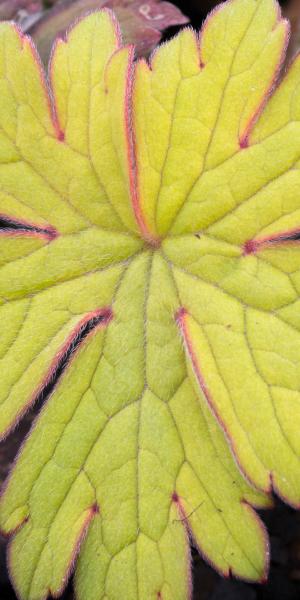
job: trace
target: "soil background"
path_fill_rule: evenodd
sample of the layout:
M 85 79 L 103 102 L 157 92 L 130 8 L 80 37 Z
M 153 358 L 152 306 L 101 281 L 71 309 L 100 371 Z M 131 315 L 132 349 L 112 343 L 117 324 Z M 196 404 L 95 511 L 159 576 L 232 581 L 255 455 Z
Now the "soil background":
M 271 554 L 270 575 L 267 583 L 263 585 L 252 585 L 232 579 L 223 579 L 200 558 L 196 551 L 193 551 L 193 573 L 194 587 L 193 600 L 300 600 L 300 513 L 293 510 L 275 498 L 273 510 L 260 512 L 261 517 L 269 531 L 271 547 Z M 0 481 L 4 480 L 13 459 L 21 442 L 29 429 L 33 415 L 33 411 L 25 419 L 15 432 L 4 442 L 0 446 Z M 199 29 L 203 21 L 212 8 L 219 3 L 213 0 L 172 0 L 188 17 L 193 27 Z M 17 600 L 8 578 L 5 553 L 7 541 L 0 537 L 0 600 Z M 298 35 L 300 30 L 300 0 L 281 1 L 282 8 L 292 11 Z M 62 600 L 74 600 L 71 583 L 63 596 Z M 173 27 L 164 33 L 163 39 L 165 40 L 173 36 L 179 28 Z M 295 47 L 295 39 L 291 41 Z

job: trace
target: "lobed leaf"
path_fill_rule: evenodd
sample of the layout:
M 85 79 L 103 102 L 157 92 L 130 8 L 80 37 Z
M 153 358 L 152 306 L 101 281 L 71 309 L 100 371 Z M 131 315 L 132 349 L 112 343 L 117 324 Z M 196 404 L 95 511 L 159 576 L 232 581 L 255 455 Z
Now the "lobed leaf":
M 109 10 L 91 13 L 55 44 L 49 69 L 50 91 L 32 43 L 13 24 L 0 25 L 0 278 L 1 356 L 0 415 L 1 436 L 7 435 L 31 405 L 52 389 L 24 444 L 1 494 L 0 517 L 2 532 L 9 537 L 9 565 L 16 592 L 24 600 L 40 600 L 61 594 L 76 563 L 75 587 L 78 600 L 183 600 L 191 596 L 190 541 L 225 576 L 235 575 L 251 581 L 266 580 L 269 556 L 267 535 L 253 507 L 270 507 L 272 489 L 294 506 L 299 506 L 300 485 L 299 446 L 299 303 L 300 281 L 298 168 L 300 155 L 298 107 L 299 59 L 269 100 L 284 56 L 288 30 L 273 0 L 233 0 L 219 6 L 205 24 L 200 40 L 189 28 L 156 51 L 149 65 L 143 60 L 134 63 L 132 47 L 122 47 L 117 23 Z

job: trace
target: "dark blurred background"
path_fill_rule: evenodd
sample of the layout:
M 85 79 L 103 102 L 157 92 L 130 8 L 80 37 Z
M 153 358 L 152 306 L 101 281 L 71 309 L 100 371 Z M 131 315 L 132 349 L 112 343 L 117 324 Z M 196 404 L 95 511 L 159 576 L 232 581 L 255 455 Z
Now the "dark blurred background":
M 194 589 L 193 600 L 300 600 L 300 512 L 296 512 L 275 498 L 275 506 L 273 510 L 261 512 L 261 517 L 266 525 L 269 532 L 271 544 L 271 565 L 268 583 L 263 585 L 253 585 L 234 580 L 224 580 L 202 560 L 197 553 L 193 551 L 193 569 Z M 0 445 L 0 482 L 4 480 L 13 459 L 21 442 L 29 428 L 34 412 L 28 414 L 21 425 L 5 442 Z M 18 0 L 0 0 L 0 19 L 7 17 L 5 10 L 11 11 L 8 18 L 14 17 L 26 24 L 26 28 L 30 30 L 32 16 L 37 8 L 42 12 L 42 1 L 33 2 Z M 200 28 L 203 21 L 212 8 L 219 3 L 213 0 L 173 0 L 173 2 L 188 18 L 193 27 Z M 292 32 L 289 51 L 289 58 L 300 49 L 300 0 L 282 0 L 281 4 L 285 15 L 292 21 Z M 6 541 L 0 537 L 0 600 L 17 600 L 10 584 L 7 573 L 5 554 Z M 162 39 L 166 40 L 173 36 L 183 25 L 172 25 L 163 32 Z M 74 600 L 71 583 L 64 595 L 62 600 Z M 59 4 L 60 0 L 50 0 L 43 5 Z M 17 8 L 16 13 L 12 12 L 14 4 Z

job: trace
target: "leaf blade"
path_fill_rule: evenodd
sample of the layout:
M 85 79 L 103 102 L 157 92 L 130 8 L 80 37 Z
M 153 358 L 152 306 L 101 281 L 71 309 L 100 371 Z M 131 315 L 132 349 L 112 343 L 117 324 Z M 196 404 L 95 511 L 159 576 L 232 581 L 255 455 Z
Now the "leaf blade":
M 8 130 L 0 144 L 1 224 L 0 234 L 2 302 L 0 316 L 5 324 L 0 355 L 6 376 L 0 388 L 3 396 L 1 423 L 4 436 L 41 392 L 50 394 L 24 446 L 2 494 L 0 509 L 2 530 L 14 537 L 10 544 L 11 572 L 20 598 L 38 600 L 62 593 L 80 551 L 76 584 L 79 600 L 94 600 L 96 585 L 101 598 L 184 600 L 191 594 L 188 535 L 220 572 L 258 581 L 266 578 L 269 557 L 266 533 L 251 506 L 269 507 L 272 487 L 295 507 L 299 501 L 299 441 L 297 437 L 299 338 L 299 267 L 297 172 L 299 157 L 297 110 L 284 111 L 276 126 L 276 114 L 284 99 L 291 103 L 298 80 L 297 63 L 263 114 L 257 118 L 276 75 L 285 43 L 286 29 L 272 0 L 235 0 L 222 6 L 204 27 L 200 52 L 195 34 L 187 30 L 157 51 L 149 68 L 143 60 L 133 68 L 132 48 L 121 48 L 109 12 L 94 13 L 71 29 L 66 42 L 57 42 L 51 66 L 56 108 L 53 112 L 29 41 L 21 58 L 20 35 L 10 30 L 12 54 L 25 70 L 40 94 L 36 114 L 24 92 L 24 82 L 9 65 L 9 76 L 19 92 L 18 103 L 7 90 L 2 102 L 6 105 Z M 232 458 L 229 445 L 243 473 L 262 493 L 245 482 Z M 201 112 L 201 101 L 211 99 L 211 105 Z M 190 195 L 191 176 L 198 179 Z M 79 64 L 81 81 L 74 76 Z M 266 439 L 266 422 L 271 436 Z
M 202 32 L 199 50 L 197 37 L 189 30 L 155 53 L 150 71 L 141 63 L 137 74 L 134 97 L 136 138 L 140 149 L 138 159 L 138 178 L 142 209 L 152 231 L 158 230 L 162 236 L 170 230 L 174 233 L 181 233 L 195 216 L 195 211 L 185 219 L 181 214 L 181 208 L 184 214 L 198 193 L 197 187 L 202 175 L 238 152 L 245 142 L 249 125 L 261 107 L 272 85 L 285 50 L 287 31 L 287 23 L 279 20 L 278 10 L 272 0 L 252 1 L 236 0 L 231 4 L 222 5 L 208 20 Z M 151 126 L 154 122 L 160 131 L 160 145 L 156 143 Z M 265 45 L 267 38 L 266 53 L 261 55 L 261 47 Z M 152 164 L 147 153 L 148 146 Z M 253 64 L 253 54 L 257 57 Z M 258 72 L 262 66 L 263 74 Z M 146 128 L 142 124 L 146 120 Z

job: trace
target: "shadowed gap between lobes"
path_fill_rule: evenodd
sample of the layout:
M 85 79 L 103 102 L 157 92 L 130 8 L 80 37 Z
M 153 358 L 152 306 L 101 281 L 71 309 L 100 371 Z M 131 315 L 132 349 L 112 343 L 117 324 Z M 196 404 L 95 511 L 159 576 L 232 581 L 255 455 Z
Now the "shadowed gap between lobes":
M 23 232 L 41 235 L 51 240 L 57 237 L 57 233 L 55 229 L 51 226 L 43 228 L 32 224 L 20 221 L 15 220 L 0 214 L 0 233 L 12 233 Z
M 293 241 L 300 240 L 300 231 L 298 231 L 293 233 L 280 236 L 278 236 L 278 239 L 272 239 L 271 238 L 270 243 L 277 243 L 281 241 Z
M 289 231 L 276 234 L 265 237 L 247 240 L 243 246 L 244 255 L 256 253 L 259 249 L 266 249 L 275 246 L 291 242 L 300 242 L 300 229 L 295 229 Z
M 62 355 L 57 362 L 52 372 L 50 377 L 42 388 L 37 394 L 34 404 L 34 412 L 38 411 L 41 405 L 52 393 L 70 362 L 72 357 L 79 348 L 79 347 L 87 337 L 96 327 L 102 323 L 107 323 L 109 319 L 108 313 L 104 313 L 94 316 L 89 319 L 83 324 L 70 341 L 69 345 L 65 349 Z

